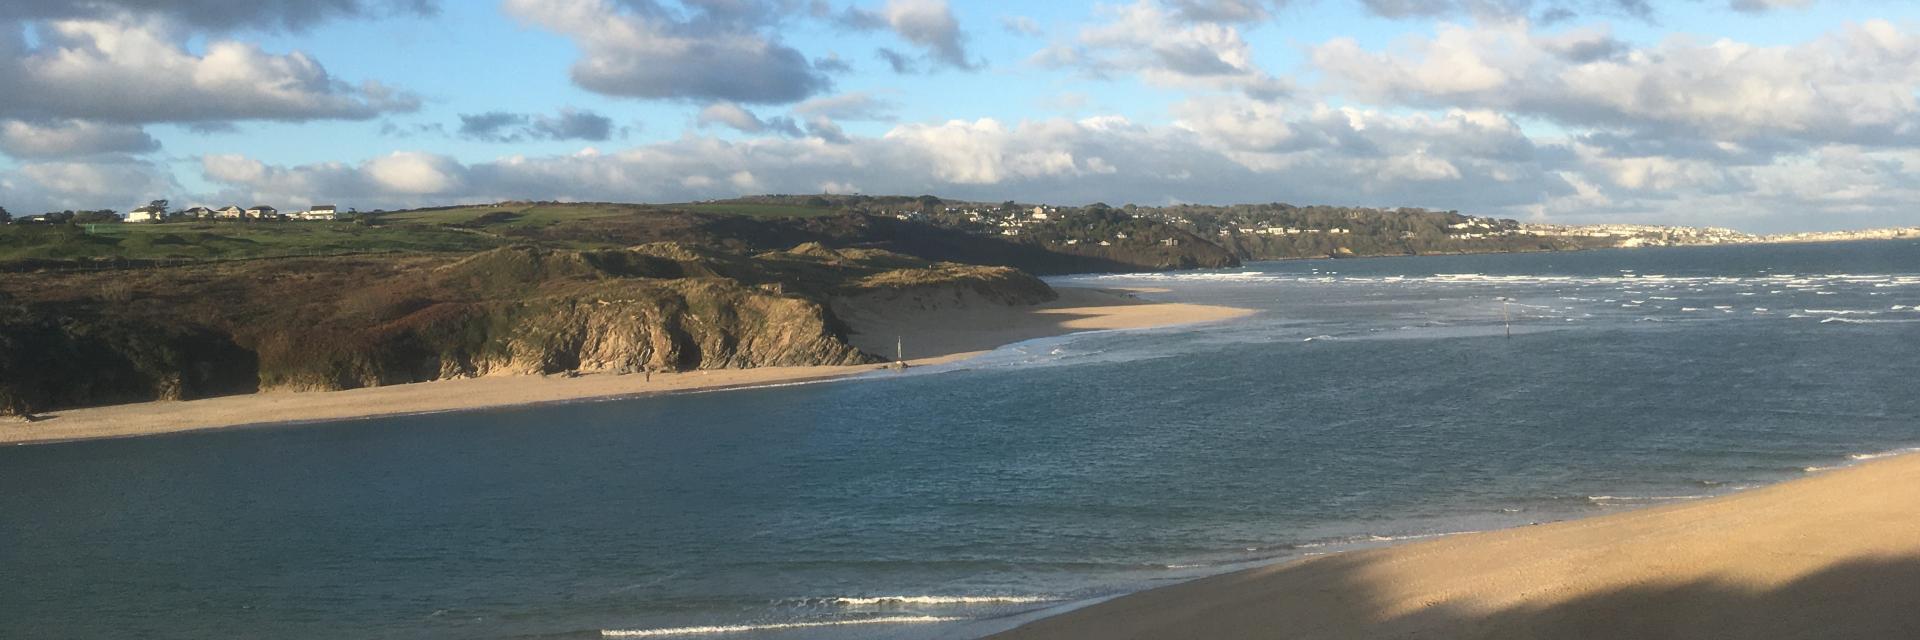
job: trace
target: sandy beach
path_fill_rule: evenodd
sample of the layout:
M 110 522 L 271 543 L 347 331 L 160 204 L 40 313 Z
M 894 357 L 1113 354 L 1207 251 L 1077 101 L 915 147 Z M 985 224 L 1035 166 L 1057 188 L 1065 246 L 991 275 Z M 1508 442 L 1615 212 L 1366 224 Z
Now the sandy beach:
M 325 392 L 272 392 L 186 401 L 164 401 L 55 411 L 40 415 L 38 422 L 0 422 L 0 445 L 135 436 L 263 424 L 330 421 L 407 414 L 468 410 L 510 406 L 819 381 L 882 369 L 882 365 L 709 370 L 651 375 L 498 376 Z M 975 305 L 955 310 L 868 314 L 848 321 L 855 329 L 852 343 L 877 354 L 892 354 L 897 336 L 905 344 L 910 365 L 923 366 L 960 360 L 1011 342 L 1085 331 L 1144 328 L 1230 319 L 1252 313 L 1239 308 L 1143 301 L 1124 291 L 1061 287 L 1058 301 L 1027 307 Z
M 1017 639 L 1120 638 L 1687 638 L 1801 639 L 1914 637 L 1920 629 L 1920 455 L 1904 455 L 1711 499 L 1549 524 L 1443 538 L 1400 546 L 1331 555 L 1228 574 L 1134 594 L 1029 624 L 995 638 Z

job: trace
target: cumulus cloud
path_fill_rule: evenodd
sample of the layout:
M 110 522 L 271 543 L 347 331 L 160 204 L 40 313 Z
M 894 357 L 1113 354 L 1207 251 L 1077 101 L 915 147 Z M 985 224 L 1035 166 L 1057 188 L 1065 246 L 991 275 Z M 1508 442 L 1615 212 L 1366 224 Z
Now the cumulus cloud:
M 967 37 L 946 0 L 889 0 L 879 11 L 850 7 L 836 15 L 822 5 L 817 6 L 815 14 L 832 19 L 841 26 L 858 30 L 889 30 L 924 52 L 924 58 L 930 65 L 962 70 L 975 70 L 980 64 L 971 60 L 965 44 Z M 880 56 L 898 73 L 910 73 L 919 67 L 907 55 L 882 47 Z
M 1012 16 L 1004 16 L 999 20 L 1004 31 L 1012 34 L 1024 36 L 1038 36 L 1043 34 L 1043 30 L 1037 21 L 1030 17 L 1014 15 Z
M 851 140 L 833 119 L 835 114 L 854 116 L 867 115 L 866 108 L 859 100 L 829 99 L 824 102 L 805 102 L 794 110 L 795 116 L 777 116 L 763 118 L 737 104 L 721 102 L 708 105 L 696 116 L 696 125 L 702 128 L 718 125 L 748 134 L 770 134 L 793 138 L 811 137 L 832 144 L 845 144 Z M 850 119 L 869 119 L 864 117 L 854 117 Z
M 390 15 L 434 15 L 438 9 L 437 0 L 9 0 L 0 6 L 0 20 L 103 19 L 126 13 L 166 16 L 183 23 L 205 28 L 224 29 L 247 27 L 302 29 L 329 19 L 368 17 Z
M 1082 30 L 1073 42 L 1056 44 L 1034 55 L 1029 61 L 1044 67 L 1077 69 L 1095 78 L 1135 73 L 1151 84 L 1180 88 L 1238 89 L 1252 95 L 1269 99 L 1290 93 L 1289 84 L 1269 74 L 1254 61 L 1252 50 L 1236 26 L 1215 22 L 1192 22 L 1149 0 L 1140 0 L 1132 5 L 1101 8 L 1106 21 Z
M 885 10 L 888 23 L 902 38 L 926 50 L 930 58 L 946 66 L 958 69 L 972 69 L 977 65 L 970 61 L 964 45 L 965 37 L 946 0 L 889 0 Z
M 804 131 L 794 119 L 785 116 L 764 119 L 738 104 L 727 102 L 717 102 L 704 107 L 696 118 L 697 125 L 703 127 L 714 125 L 721 125 L 745 133 L 775 133 L 792 137 L 804 136 Z
M 103 124 L 78 120 L 62 120 L 38 122 L 15 120 L 0 121 L 0 152 L 18 158 L 59 158 L 109 153 L 144 153 L 157 150 L 160 144 L 138 126 Z
M 694 135 L 612 151 L 468 161 L 420 151 L 399 151 L 356 163 L 270 164 L 239 154 L 201 157 L 201 174 L 217 191 L 190 195 L 206 201 L 341 202 L 365 209 L 518 199 L 681 201 L 764 192 L 808 193 L 827 188 L 881 193 L 933 193 L 960 198 L 1062 202 L 1289 202 L 1456 208 L 1481 214 L 1577 222 L 1630 220 L 1730 224 L 1752 229 L 1890 223 L 1905 210 L 1900 198 L 1920 197 L 1920 151 L 1838 144 L 1779 152 L 1717 145 L 1690 147 L 1657 137 L 1603 133 L 1541 139 L 1528 135 L 1512 116 L 1484 108 L 1415 112 L 1310 104 L 1285 104 L 1217 93 L 1177 103 L 1171 125 L 1143 124 L 1115 116 L 1011 122 L 989 119 L 902 123 L 875 137 L 827 130 L 832 121 L 796 123 L 807 135 L 784 132 L 738 105 L 708 106 L 708 124 L 760 132 L 745 138 Z M 95 208 L 180 193 L 156 166 L 111 157 L 98 163 L 41 163 L 0 172 L 0 197 L 16 210 L 55 206 Z
M 569 37 L 582 50 L 570 73 L 575 84 L 598 93 L 622 97 L 733 101 L 754 104 L 789 103 L 825 91 L 831 83 L 801 52 L 781 43 L 770 32 L 784 14 L 774 1 L 688 2 L 684 13 L 649 0 L 505 0 L 506 11 L 521 21 Z
M 507 112 L 491 112 L 459 115 L 461 123 L 457 131 L 462 137 L 489 142 L 517 142 L 529 140 L 570 140 L 607 141 L 612 135 L 615 128 L 611 119 L 588 110 L 565 108 L 553 116 Z
M 42 161 L 21 163 L 10 169 L 0 169 L 0 199 L 16 216 L 29 212 L 110 208 L 121 209 L 156 198 L 182 193 L 180 186 L 165 168 L 152 163 L 127 157 L 111 157 L 85 161 Z
M 876 57 L 880 58 L 895 74 L 908 74 L 917 73 L 919 69 L 918 63 L 910 56 L 886 47 L 876 48 Z
M 820 116 L 836 120 L 879 121 L 891 120 L 894 105 L 867 92 L 853 92 L 849 93 L 812 99 L 797 105 L 793 108 L 794 113 L 804 116 Z
M 1500 19 L 1523 18 L 1533 15 L 1543 22 L 1559 22 L 1587 14 L 1619 16 L 1651 21 L 1654 16 L 1654 9 L 1648 0 L 1360 0 L 1360 4 L 1371 13 L 1388 18 L 1427 18 L 1453 16 L 1469 16 Z M 1734 2 L 1779 2 L 1784 0 L 1730 0 Z
M 418 98 L 369 80 L 356 84 L 332 77 L 319 62 L 301 52 L 273 55 L 250 43 L 215 39 L 204 44 L 204 54 L 185 49 L 189 33 L 167 19 L 121 14 L 110 18 L 55 20 L 41 24 L 31 45 L 19 29 L 0 29 L 0 117 L 32 119 L 73 118 L 117 123 L 208 122 L 254 119 L 293 121 L 320 119 L 366 119 L 385 112 L 417 109 Z
M 1399 117 L 1335 110 L 1290 115 L 1244 111 L 1202 123 L 1202 113 L 1268 108 L 1242 98 L 1231 104 L 1193 103 L 1182 126 L 1145 125 L 1114 116 L 1009 123 L 991 119 L 901 124 L 879 136 L 764 137 L 738 141 L 691 136 L 616 152 L 502 159 L 465 165 L 437 155 L 399 154 L 352 166 L 328 163 L 290 167 L 265 166 L 244 158 L 206 158 L 205 177 L 236 192 L 289 200 L 318 198 L 362 202 L 364 207 L 524 198 L 641 201 L 675 201 L 764 192 L 814 193 L 822 184 L 853 185 L 875 193 L 929 193 L 994 200 L 1013 198 L 1053 201 L 1295 201 L 1388 204 L 1445 203 L 1488 210 L 1529 205 L 1548 195 L 1572 191 L 1547 165 L 1558 160 L 1526 140 L 1508 120 L 1488 114 L 1460 113 L 1443 118 Z M 1289 135 L 1260 131 L 1275 125 L 1318 129 L 1310 141 L 1287 141 Z
M 1800 8 L 1812 5 L 1812 0 L 1729 0 L 1729 6 L 1732 10 L 1748 13 L 1763 13 L 1777 9 Z
M 1920 82 L 1920 38 L 1890 23 L 1876 20 L 1847 26 L 1814 41 L 1796 45 L 1765 47 L 1725 40 L 1703 43 L 1678 35 L 1650 47 L 1631 49 L 1614 42 L 1592 47 L 1533 31 L 1524 21 L 1476 27 L 1443 26 L 1431 38 L 1416 38 L 1389 52 L 1369 52 L 1350 39 L 1335 40 L 1314 49 L 1312 59 L 1331 81 L 1331 88 L 1360 99 L 1408 106 L 1488 108 L 1540 117 L 1576 127 L 1655 132 L 1736 142 L 1785 137 L 1805 143 L 1913 144 L 1920 141 L 1920 105 L 1911 88 Z
M 200 160 L 203 177 L 209 182 L 231 186 L 209 200 L 290 202 L 341 201 L 388 203 L 417 203 L 459 198 L 470 189 L 471 180 L 469 168 L 447 156 L 417 152 L 395 152 L 354 165 L 336 162 L 320 163 L 289 168 L 268 165 L 256 159 L 237 154 L 207 155 Z
M 1180 18 L 1191 21 L 1202 22 L 1221 22 L 1240 23 L 1257 22 L 1271 17 L 1271 5 L 1285 5 L 1287 0 L 1278 0 L 1271 2 L 1267 0 L 1166 0 L 1168 4 Z

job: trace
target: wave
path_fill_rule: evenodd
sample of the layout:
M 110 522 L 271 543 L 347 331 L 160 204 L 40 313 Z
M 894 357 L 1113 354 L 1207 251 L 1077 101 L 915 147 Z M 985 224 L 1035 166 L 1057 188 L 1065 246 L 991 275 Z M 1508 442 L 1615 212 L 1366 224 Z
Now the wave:
M 1234 272 L 1199 272 L 1156 274 L 1112 274 L 1087 277 L 1091 280 L 1123 280 L 1161 282 L 1226 283 L 1369 284 L 1409 285 L 1430 284 L 1457 285 L 1526 285 L 1530 284 L 1621 287 L 1644 290 L 1701 292 L 1723 288 L 1766 288 L 1768 293 L 1777 294 L 1788 290 L 1826 295 L 1836 294 L 1822 289 L 1831 285 L 1870 285 L 1874 287 L 1901 287 L 1920 286 L 1920 275 L 1890 274 L 1776 275 L 1755 277 L 1636 275 L 1630 273 L 1614 276 L 1502 275 L 1476 273 L 1447 273 L 1424 276 L 1389 275 L 1377 276 L 1343 275 L 1336 271 L 1314 271 L 1310 273 L 1281 273 L 1249 270 Z M 1669 296 L 1656 296 L 1658 300 L 1678 300 Z
M 1819 321 L 1823 324 L 1832 323 L 1861 324 L 1906 324 L 1920 322 L 1920 320 L 1900 319 L 1858 319 L 1839 317 L 1827 317 Z
M 739 633 L 874 624 L 922 624 L 963 621 L 967 618 L 931 616 L 895 616 L 888 617 L 818 622 L 775 623 L 752 625 L 728 625 L 622 630 L 600 630 L 601 637 L 658 637 Z
M 1458 531 L 1454 532 L 1448 532 L 1421 534 L 1410 534 L 1394 536 L 1368 535 L 1363 539 L 1369 542 L 1395 542 L 1445 537 L 1474 533 L 1480 531 Z
M 1711 497 L 1707 495 L 1654 496 L 1622 496 L 1601 495 L 1586 497 L 1589 502 L 1600 504 L 1615 502 L 1669 501 L 1693 500 Z
M 1911 453 L 1920 452 L 1920 448 L 1904 448 L 1881 452 L 1871 453 L 1849 454 L 1848 459 L 1856 461 L 1864 461 L 1897 456 Z
M 876 596 L 874 597 L 840 597 L 827 599 L 828 602 L 844 606 L 913 605 L 1005 604 L 1024 604 L 1053 602 L 1061 599 L 1045 596 Z

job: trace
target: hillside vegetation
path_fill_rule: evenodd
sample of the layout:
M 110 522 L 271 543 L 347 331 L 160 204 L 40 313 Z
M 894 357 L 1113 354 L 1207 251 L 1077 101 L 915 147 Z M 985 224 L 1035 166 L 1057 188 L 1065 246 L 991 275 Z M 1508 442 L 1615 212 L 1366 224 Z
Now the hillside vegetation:
M 831 299 L 889 290 L 959 288 L 990 291 L 1009 304 L 1034 304 L 1054 295 L 1045 284 L 1011 268 L 937 263 L 877 250 L 835 250 L 817 244 L 748 256 L 677 244 L 653 244 L 625 249 L 579 251 L 515 245 L 467 255 L 365 256 L 238 261 L 167 268 L 0 276 L 0 410 L 16 413 L 107 403 L 190 398 L 278 389 L 327 390 L 486 375 L 659 371 L 799 365 L 854 364 L 876 361 L 845 342 L 846 329 L 828 309 Z

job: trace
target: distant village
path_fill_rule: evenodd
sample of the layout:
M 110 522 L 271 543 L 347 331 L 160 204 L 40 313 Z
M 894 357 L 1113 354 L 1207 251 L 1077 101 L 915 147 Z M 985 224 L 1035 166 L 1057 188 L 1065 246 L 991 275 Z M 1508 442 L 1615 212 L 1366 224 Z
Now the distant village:
M 343 213 L 337 206 L 330 204 L 316 204 L 297 211 L 282 211 L 270 205 L 255 205 L 243 208 L 233 204 L 218 208 L 198 206 L 182 209 L 171 209 L 169 200 L 154 200 L 143 206 L 135 207 L 123 214 L 114 210 L 60 211 L 15 217 L 3 221 L 11 224 L 112 223 L 156 223 L 204 220 L 209 221 L 332 221 L 340 219 Z

